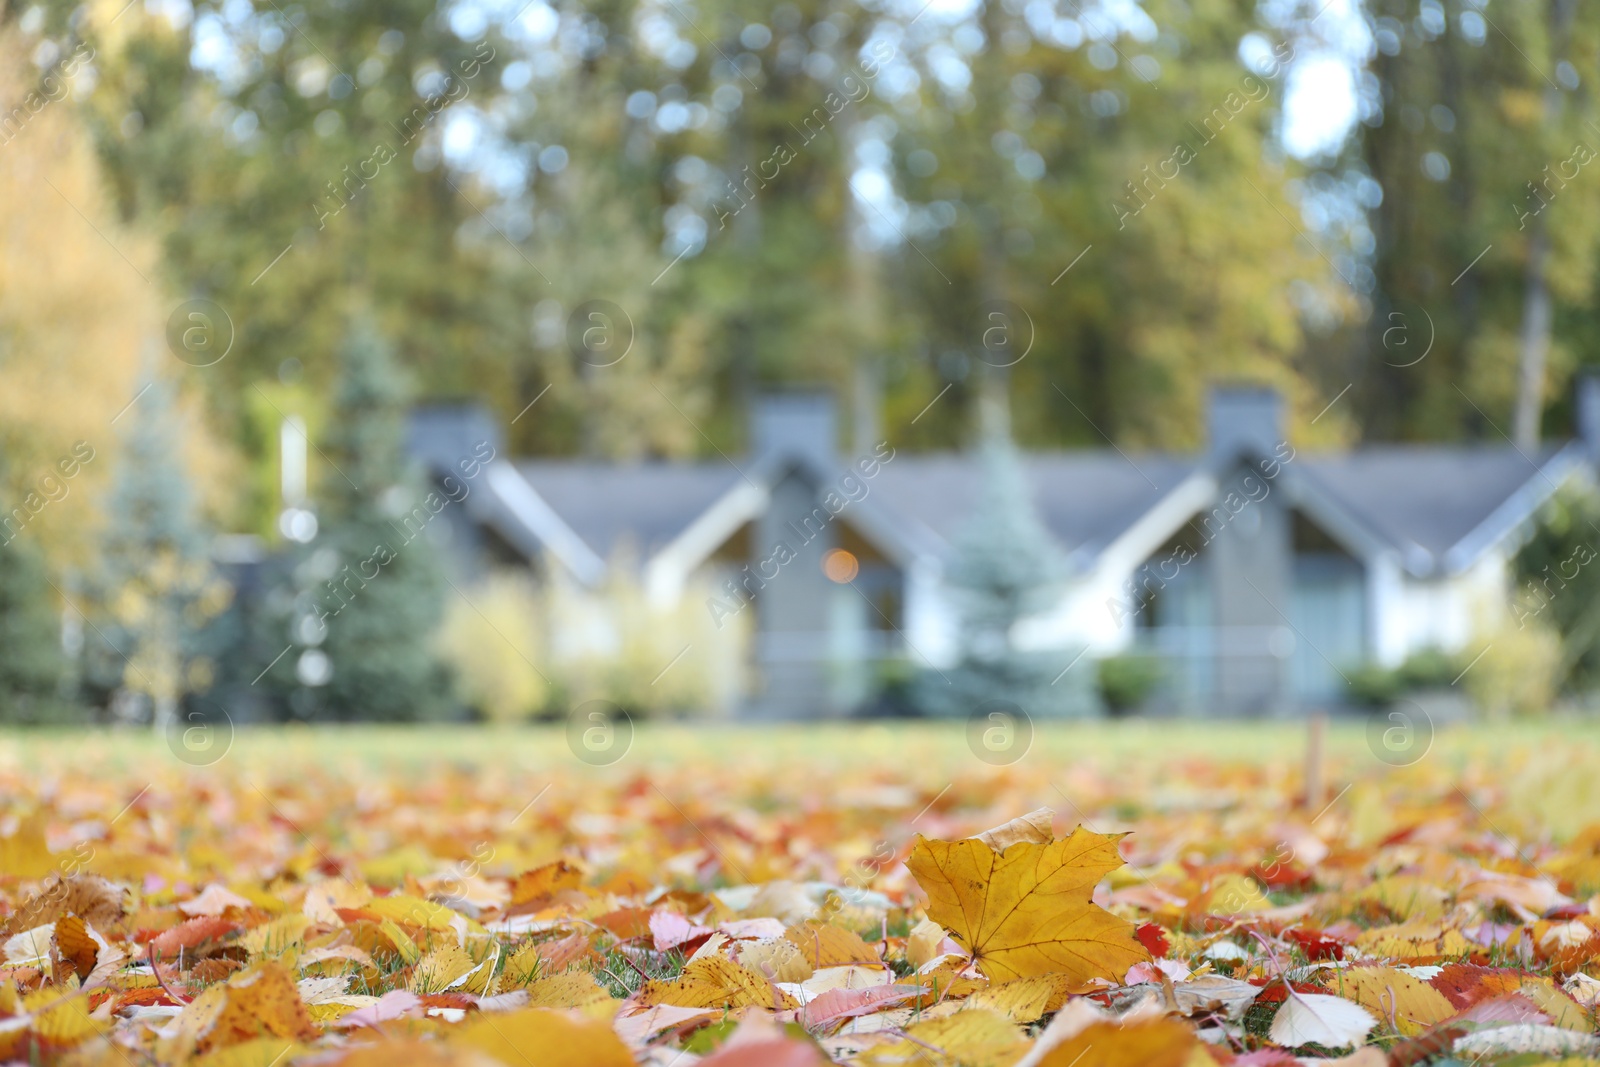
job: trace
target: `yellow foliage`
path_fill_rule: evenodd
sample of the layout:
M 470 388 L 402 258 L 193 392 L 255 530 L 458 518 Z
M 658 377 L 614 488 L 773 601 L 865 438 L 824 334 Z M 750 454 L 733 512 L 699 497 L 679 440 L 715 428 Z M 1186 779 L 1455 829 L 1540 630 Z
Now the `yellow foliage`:
M 150 364 L 169 373 L 183 369 L 165 349 L 165 320 L 178 301 L 160 287 L 156 241 L 121 226 L 108 200 L 89 134 L 80 119 L 74 81 L 90 63 L 74 54 L 57 62 L 75 75 L 63 80 L 60 98 L 32 97 L 43 106 L 22 108 L 28 116 L 4 144 L 4 166 L 0 168 L 0 353 L 5 365 L 5 387 L 0 390 L 0 452 L 9 460 L 0 485 L 0 514 L 25 505 L 27 535 L 57 564 L 86 562 L 93 542 L 98 497 L 109 484 L 116 461 L 118 426 L 111 423 L 136 395 L 141 371 Z M 231 481 L 232 457 L 202 425 L 197 396 L 179 403 L 183 415 L 199 432 L 191 434 L 184 460 L 203 487 L 202 498 L 215 496 Z M 9 108 L 38 92 L 35 68 L 26 55 L 38 42 L 19 33 L 13 20 L 0 30 L 0 97 Z
M 539 624 L 540 601 L 529 577 L 501 572 L 464 591 L 465 597 L 451 597 L 440 637 L 442 654 L 456 669 L 463 698 L 487 719 L 498 722 L 524 721 L 536 713 L 549 699 L 549 686 L 540 666 L 545 660 Z
M 1134 925 L 1102 909 L 1089 898 L 1097 882 L 1123 862 L 1117 848 L 1117 836 L 1096 834 L 1079 827 L 1069 837 L 1044 844 L 1025 842 L 1014 844 L 1000 854 L 980 839 L 945 841 L 917 837 L 907 866 L 929 899 L 928 915 L 971 951 L 980 970 L 992 980 L 1025 977 L 1060 972 L 1079 980 L 1102 976 L 1119 982 L 1132 965 L 1150 957 L 1134 936 Z
M 1494 633 L 1483 635 L 1487 647 L 1479 661 L 1466 672 L 1463 683 L 1481 707 L 1492 716 L 1540 714 L 1549 710 L 1556 694 L 1556 672 L 1562 653 L 1559 634 L 1547 624 L 1531 619 L 1525 626 L 1506 625 Z

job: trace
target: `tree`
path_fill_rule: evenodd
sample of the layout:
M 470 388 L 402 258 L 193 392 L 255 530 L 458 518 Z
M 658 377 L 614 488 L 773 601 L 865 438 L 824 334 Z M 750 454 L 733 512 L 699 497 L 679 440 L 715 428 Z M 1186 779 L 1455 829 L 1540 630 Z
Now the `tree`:
M 1358 414 L 1369 439 L 1431 439 L 1508 434 L 1527 451 L 1539 437 L 1544 412 L 1574 366 L 1600 357 L 1588 319 L 1600 246 L 1600 220 L 1585 198 L 1600 147 L 1593 125 L 1600 113 L 1587 82 L 1600 54 L 1600 9 L 1568 0 L 1540 0 L 1488 7 L 1477 0 L 1368 0 L 1360 8 L 1375 46 L 1361 83 L 1361 122 L 1342 151 L 1320 162 L 1321 208 L 1339 200 L 1362 205 L 1357 266 L 1371 314 L 1348 330 L 1349 357 L 1328 384 L 1356 383 L 1347 410 Z
M 1600 679 L 1600 496 L 1589 490 L 1563 492 L 1549 503 L 1527 542 L 1520 548 L 1514 562 L 1518 585 L 1514 591 L 1507 629 L 1550 628 L 1560 634 L 1563 650 L 1556 669 L 1555 684 L 1580 691 L 1592 689 Z
M 439 717 L 450 711 L 450 680 L 436 653 L 434 635 L 442 615 L 444 580 L 426 529 L 443 507 L 458 506 L 439 492 L 423 490 L 404 453 L 404 418 L 409 389 L 388 345 L 368 316 L 356 315 L 341 350 L 331 429 L 323 451 L 329 464 L 320 481 L 322 531 L 310 545 L 303 569 L 321 581 L 313 596 L 302 596 L 299 607 L 312 615 L 294 628 L 301 647 L 295 674 L 310 695 L 296 712 L 323 720 L 415 721 Z
M 69 92 L 82 84 L 92 65 L 85 53 L 26 36 L 5 13 L 0 18 L 0 181 L 0 452 L 6 459 L 0 474 L 5 523 L 0 539 L 18 535 L 38 550 L 54 573 L 93 558 L 92 507 L 116 458 L 111 422 L 138 391 L 141 347 L 160 331 L 167 310 L 149 280 L 157 273 L 154 241 L 120 225 L 104 191 L 104 174 Z
M 43 561 L 36 547 L 12 537 L 0 546 L 0 721 L 28 723 L 58 721 L 66 717 L 69 709 L 60 692 L 66 669 L 59 636 L 59 622 Z
M 183 460 L 187 428 L 179 413 L 173 383 L 152 371 L 128 412 L 96 564 L 89 578 L 93 640 L 89 643 L 90 683 L 110 694 L 114 715 L 133 721 L 149 721 L 162 730 L 175 723 L 183 696 L 210 689 L 216 668 L 204 651 L 203 626 L 227 607 L 232 590 L 216 576 L 209 559 L 209 542 Z
M 1092 670 L 1069 676 L 1074 655 L 1059 650 L 1033 651 L 1019 644 L 1019 624 L 1055 603 L 1060 582 L 1067 574 L 1056 543 L 1038 518 L 1022 462 L 1006 430 L 995 399 L 984 404 L 986 424 L 977 450 L 984 481 L 972 516 L 955 543 L 953 561 L 945 577 L 954 594 L 959 620 L 960 660 L 951 670 L 928 672 L 921 681 L 925 703 L 943 715 L 973 715 L 988 701 L 1005 701 L 1033 718 L 1086 713 L 1092 708 Z

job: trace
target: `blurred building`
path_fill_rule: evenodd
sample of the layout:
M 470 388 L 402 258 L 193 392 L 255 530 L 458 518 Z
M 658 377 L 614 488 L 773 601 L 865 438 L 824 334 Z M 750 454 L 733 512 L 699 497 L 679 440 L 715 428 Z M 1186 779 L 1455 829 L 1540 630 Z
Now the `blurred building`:
M 1346 702 L 1345 674 L 1365 664 L 1393 666 L 1424 648 L 1470 653 L 1478 635 L 1504 618 L 1511 598 L 1511 560 L 1540 507 L 1565 483 L 1592 479 L 1600 446 L 1600 395 L 1590 382 L 1579 399 L 1585 438 L 1526 455 L 1511 446 L 1384 445 L 1315 455 L 1287 443 L 1280 397 L 1260 387 L 1218 387 L 1209 396 L 1207 448 L 1199 454 L 1124 454 L 1120 449 L 1025 453 L 1021 461 L 1040 517 L 1070 563 L 1057 607 L 1018 625 L 1012 637 L 1022 648 L 1076 650 L 1085 656 L 1061 688 L 1063 707 L 1029 712 L 1074 713 L 1101 657 L 1141 652 L 1162 663 L 1164 680 L 1151 709 L 1194 714 L 1274 714 Z M 596 597 L 595 618 L 555 639 L 604 644 L 604 589 L 621 567 L 663 609 L 697 597 L 717 633 L 742 642 L 726 691 L 745 714 L 784 717 L 847 713 L 872 702 L 899 670 L 948 667 L 960 656 L 957 608 L 942 580 L 959 531 L 971 520 L 982 474 L 967 454 L 908 454 L 887 443 L 842 455 L 833 399 L 807 394 L 766 397 L 754 408 L 747 456 L 691 463 L 620 463 L 507 456 L 500 427 L 479 407 L 429 407 L 414 414 L 411 450 L 441 480 L 486 440 L 495 450 L 462 507 L 447 510 L 449 552 L 467 577 L 498 567 L 531 568 L 543 581 L 568 583 Z

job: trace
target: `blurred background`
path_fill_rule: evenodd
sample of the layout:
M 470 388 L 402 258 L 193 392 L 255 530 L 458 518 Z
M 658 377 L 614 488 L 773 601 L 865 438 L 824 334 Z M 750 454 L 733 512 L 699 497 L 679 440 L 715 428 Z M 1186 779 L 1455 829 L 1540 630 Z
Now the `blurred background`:
M 1597 311 L 1600 10 L 1569 0 L 869 0 L 603 2 L 53 0 L 0 5 L 0 713 L 15 723 L 461 721 L 706 716 L 752 719 L 935 715 L 1011 725 L 1049 717 L 1274 716 L 1393 708 L 1432 721 L 1589 708 L 1600 676 L 1600 392 Z

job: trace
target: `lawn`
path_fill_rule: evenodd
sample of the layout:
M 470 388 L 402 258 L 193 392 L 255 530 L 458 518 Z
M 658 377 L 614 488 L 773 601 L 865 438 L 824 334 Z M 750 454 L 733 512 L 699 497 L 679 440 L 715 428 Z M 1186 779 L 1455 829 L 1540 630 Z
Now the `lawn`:
M 236 735 L 7 733 L 0 742 L 0 896 L 7 922 L 0 1000 L 0 1057 L 36 1062 L 381 1063 L 740 1063 L 1067 1063 L 1279 1064 L 1286 1049 L 1302 1057 L 1367 1056 L 1359 1063 L 1540 1062 L 1540 1055 L 1595 1053 L 1592 1005 L 1600 968 L 1600 729 L 1584 721 L 1554 720 L 1383 737 L 1394 722 L 1335 721 L 1323 745 L 1321 795 L 1306 802 L 1304 723 L 1041 723 L 1029 742 L 988 723 L 766 725 L 609 723 L 599 748 L 559 726 L 240 730 Z M 1043 807 L 1054 811 L 989 842 L 964 839 Z

